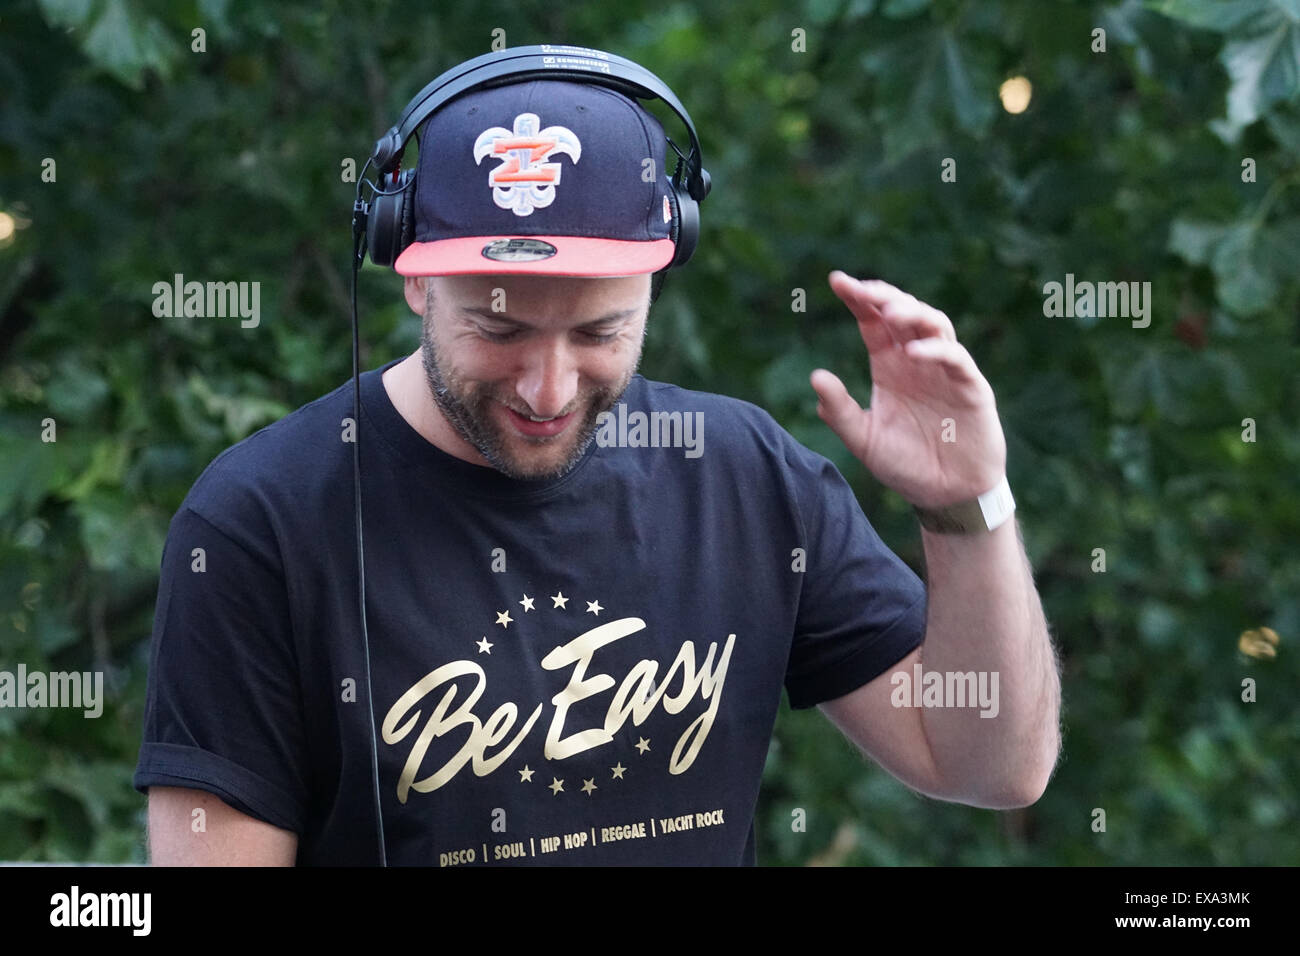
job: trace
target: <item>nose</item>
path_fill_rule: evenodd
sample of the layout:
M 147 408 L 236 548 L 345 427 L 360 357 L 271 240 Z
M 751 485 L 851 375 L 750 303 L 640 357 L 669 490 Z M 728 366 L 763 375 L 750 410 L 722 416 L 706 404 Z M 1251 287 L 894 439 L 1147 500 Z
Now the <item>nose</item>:
M 524 360 L 524 368 L 516 382 L 517 393 L 536 417 L 553 417 L 563 412 L 578 393 L 579 370 L 564 335 L 543 338 L 530 348 Z

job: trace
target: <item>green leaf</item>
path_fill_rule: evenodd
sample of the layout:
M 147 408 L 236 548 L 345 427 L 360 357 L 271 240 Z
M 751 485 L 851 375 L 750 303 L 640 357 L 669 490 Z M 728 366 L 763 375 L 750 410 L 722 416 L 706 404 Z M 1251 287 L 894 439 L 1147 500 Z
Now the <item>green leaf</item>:
M 0 432 L 0 460 L 5 461 L 5 467 L 0 469 L 0 514 L 25 513 L 36 507 L 50 492 L 69 480 L 76 460 L 84 456 L 84 452 L 69 443 L 68 431 L 62 431 L 62 440 L 51 442 L 41 442 L 39 427 L 33 427 L 26 438 Z
M 823 27 L 833 22 L 840 14 L 841 0 L 809 0 L 805 7 L 805 13 L 809 20 L 814 26 Z
M 797 345 L 783 354 L 768 365 L 762 376 L 762 393 L 765 401 L 773 406 L 795 406 L 816 398 L 816 393 L 812 390 L 809 378 L 811 371 L 818 366 L 818 359 Z
M 1220 58 L 1232 81 L 1227 96 L 1227 119 L 1221 128 L 1228 142 L 1235 142 L 1241 130 L 1262 115 L 1272 104 L 1293 99 L 1300 88 L 1300 23 L 1283 21 L 1270 31 L 1259 35 L 1232 41 L 1225 46 Z
M 1143 643 L 1156 648 L 1168 647 L 1176 643 L 1183 631 L 1179 617 L 1175 610 L 1163 602 L 1153 599 L 1143 602 L 1138 615 L 1138 632 Z
M 81 537 L 92 567 L 102 570 L 116 570 L 135 569 L 156 571 L 162 552 L 166 529 L 166 523 L 159 512 L 145 506 L 135 506 L 120 496 L 97 489 L 72 506 L 81 521 Z
M 229 14 L 230 0 L 199 0 L 198 4 L 200 17 L 205 21 L 210 22 L 215 26 L 217 33 L 226 34 L 230 32 Z
M 883 131 L 886 164 L 894 164 L 921 148 L 931 145 L 942 138 L 940 107 L 942 50 L 937 37 L 922 34 L 903 37 L 863 56 L 863 64 L 867 71 L 879 77 L 880 91 L 877 99 L 876 118 Z
M 1300 113 L 1294 108 L 1278 108 L 1269 112 L 1266 117 L 1266 122 L 1271 133 L 1281 146 L 1293 153 L 1300 153 Z
M 82 44 L 83 50 L 90 59 L 125 85 L 136 90 L 143 89 L 143 72 L 150 68 L 165 77 L 169 75 L 172 60 L 181 50 L 159 22 L 142 14 L 131 0 L 105 0 L 102 12 L 90 26 Z
M 1226 43 L 1218 58 L 1229 76 L 1226 117 L 1209 124 L 1230 145 L 1238 140 L 1242 130 L 1268 111 L 1269 106 L 1295 98 L 1300 87 L 1300 0 L 1233 0 L 1229 2 L 1212 2 L 1208 0 L 1164 0 L 1153 5 L 1154 9 L 1194 26 L 1226 34 Z
M 222 416 L 226 434 L 232 440 L 240 440 L 262 426 L 272 423 L 292 411 L 282 403 L 255 395 L 243 396 L 217 393 L 203 377 L 195 373 L 190 376 L 187 383 L 192 392 L 200 398 L 209 414 Z
M 52 27 L 65 28 L 82 28 L 91 16 L 94 8 L 102 5 L 103 0 L 38 0 L 46 22 Z
M 46 613 L 38 613 L 33 620 L 33 633 L 38 649 L 46 655 L 54 654 L 77 643 L 82 637 L 82 632 L 67 621 L 65 614 Z
M 101 405 L 110 393 L 110 386 L 102 374 L 88 363 L 79 355 L 73 354 L 61 358 L 46 387 L 49 408 L 56 420 L 66 418 L 84 420 Z
M 1268 23 L 1274 15 L 1269 0 L 1160 0 L 1150 5 L 1157 11 L 1195 27 L 1224 33 L 1257 26 L 1262 22 Z
M 963 54 L 952 31 L 944 31 L 942 40 L 949 92 L 956 117 L 960 126 L 968 132 L 975 133 L 984 131 L 995 115 L 994 97 L 995 93 L 989 77 L 973 75 L 972 65 Z
M 104 761 L 85 762 L 77 761 L 61 761 L 47 769 L 43 776 L 43 782 L 46 787 L 68 795 L 78 801 L 84 809 L 90 821 L 97 827 L 102 827 L 108 820 L 112 804 L 122 799 L 124 788 L 128 787 L 119 768 L 111 763 Z
M 44 814 L 44 806 L 38 798 L 38 788 L 35 782 L 30 780 L 24 780 L 19 782 L 7 782 L 0 785 L 0 813 L 14 814 L 29 819 L 38 819 Z
M 59 494 L 69 500 L 78 500 L 100 485 L 119 486 L 129 457 L 129 448 L 126 442 L 119 438 L 107 438 L 95 443 L 90 462 L 84 471 L 68 484 L 59 489 Z
M 1192 220 L 1179 218 L 1172 223 L 1167 247 L 1169 251 L 1175 253 L 1192 265 L 1204 265 L 1208 263 L 1214 249 L 1222 240 L 1229 230 L 1229 226 L 1219 223 Z
M 1241 315 L 1257 314 L 1272 305 L 1277 292 L 1276 285 L 1271 276 L 1260 267 L 1261 259 L 1257 246 L 1258 230 L 1252 222 L 1233 225 L 1215 250 L 1211 263 L 1220 299 L 1227 308 Z
M 1213 372 L 1217 379 L 1218 387 L 1235 405 L 1245 408 L 1258 399 L 1259 392 L 1252 384 L 1250 377 L 1242 363 L 1235 354 L 1225 351 L 1207 350 L 1202 360 Z
M 931 0 L 886 0 L 881 9 L 882 16 L 893 19 L 901 19 L 913 16 L 930 6 Z

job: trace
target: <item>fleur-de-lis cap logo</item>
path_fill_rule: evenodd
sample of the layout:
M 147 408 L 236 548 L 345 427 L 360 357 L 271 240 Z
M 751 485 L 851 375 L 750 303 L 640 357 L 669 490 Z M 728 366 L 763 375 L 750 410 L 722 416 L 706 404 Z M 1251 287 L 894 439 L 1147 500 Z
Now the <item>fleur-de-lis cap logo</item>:
M 492 188 L 494 201 L 500 208 L 512 210 L 519 217 L 531 215 L 535 209 L 547 207 L 554 201 L 562 170 L 560 163 L 544 161 L 555 154 L 567 154 L 576 165 L 581 155 L 581 145 L 577 136 L 567 127 L 551 126 L 541 129 L 538 114 L 522 113 L 515 117 L 512 131 L 500 126 L 484 130 L 476 139 L 473 153 L 476 165 L 486 157 L 500 159 L 500 164 L 489 171 L 488 184 Z

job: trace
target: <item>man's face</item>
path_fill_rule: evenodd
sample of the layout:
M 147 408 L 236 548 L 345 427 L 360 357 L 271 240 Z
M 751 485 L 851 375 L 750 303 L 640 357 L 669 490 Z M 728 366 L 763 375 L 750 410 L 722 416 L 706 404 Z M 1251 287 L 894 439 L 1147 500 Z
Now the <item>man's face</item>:
M 551 479 L 564 475 L 580 460 L 596 433 L 598 416 L 613 407 L 625 391 L 639 364 L 649 303 L 649 275 L 614 278 L 507 276 L 445 276 L 406 280 L 407 302 L 423 316 L 422 357 L 428 383 L 439 410 L 458 435 L 496 469 L 516 479 Z

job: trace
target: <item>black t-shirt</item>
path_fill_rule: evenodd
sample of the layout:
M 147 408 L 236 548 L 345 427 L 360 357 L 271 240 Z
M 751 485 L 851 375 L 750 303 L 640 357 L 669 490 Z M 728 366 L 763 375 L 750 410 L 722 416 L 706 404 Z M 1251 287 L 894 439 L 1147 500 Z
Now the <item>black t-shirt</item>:
M 834 464 L 800 445 L 758 406 L 636 377 L 580 463 L 558 481 L 522 481 L 448 455 L 420 436 L 392 406 L 380 376 L 391 365 L 362 374 L 361 461 L 368 633 L 385 841 L 390 864 L 754 864 L 753 815 L 783 685 L 796 709 L 842 696 L 882 673 L 922 642 L 926 608 L 924 584 L 879 538 Z M 349 382 L 222 452 L 200 476 L 172 521 L 162 559 L 143 738 L 134 787 L 175 786 L 208 790 L 241 812 L 298 834 L 298 864 L 377 864 L 370 724 L 358 599 Z M 700 432 L 672 431 L 673 411 Z

